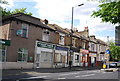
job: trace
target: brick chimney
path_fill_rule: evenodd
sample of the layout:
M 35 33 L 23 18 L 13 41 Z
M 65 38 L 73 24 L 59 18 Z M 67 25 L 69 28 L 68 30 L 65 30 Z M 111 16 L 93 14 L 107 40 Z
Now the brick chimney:
M 89 31 L 88 26 L 86 27 L 84 27 L 84 33 L 87 38 L 89 35 Z
M 46 19 L 45 18 L 44 22 L 47 26 L 48 23 L 48 20 Z

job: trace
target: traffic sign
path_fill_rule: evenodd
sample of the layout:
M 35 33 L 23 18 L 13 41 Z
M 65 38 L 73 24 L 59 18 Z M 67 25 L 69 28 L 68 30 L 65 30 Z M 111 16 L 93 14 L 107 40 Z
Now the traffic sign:
M 110 50 L 106 50 L 106 54 L 110 54 Z

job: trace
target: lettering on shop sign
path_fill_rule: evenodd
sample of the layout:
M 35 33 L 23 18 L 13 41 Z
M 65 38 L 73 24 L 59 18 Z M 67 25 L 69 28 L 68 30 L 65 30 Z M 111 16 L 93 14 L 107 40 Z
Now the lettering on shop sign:
M 58 50 L 68 51 L 68 48 L 64 47 L 56 46 L 55 49 Z
M 37 45 L 39 47 L 47 48 L 52 49 L 54 48 L 54 45 L 45 43 L 38 42 Z

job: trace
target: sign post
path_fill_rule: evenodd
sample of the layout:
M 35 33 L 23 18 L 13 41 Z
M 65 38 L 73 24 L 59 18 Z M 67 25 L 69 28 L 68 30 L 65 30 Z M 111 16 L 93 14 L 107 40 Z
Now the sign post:
M 109 69 L 109 62 L 110 54 L 110 50 L 108 50 L 110 49 L 106 50 L 107 58 L 107 69 Z

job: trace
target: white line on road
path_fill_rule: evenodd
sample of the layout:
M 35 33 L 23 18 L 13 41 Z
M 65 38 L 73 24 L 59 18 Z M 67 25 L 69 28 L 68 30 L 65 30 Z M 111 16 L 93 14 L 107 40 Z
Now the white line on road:
M 74 73 L 73 73 L 61 74 L 59 75 L 62 76 L 69 75 L 78 74 L 78 72 Z
M 76 78 L 81 76 L 75 76 Z
M 80 76 L 83 77 L 92 76 L 96 74 L 90 74 L 88 75 L 84 75 Z
M 40 78 L 44 78 L 48 76 L 37 76 L 39 77 L 36 77 L 24 78 L 21 79 L 33 79 Z
M 65 78 L 57 78 L 60 79 L 67 79 Z

